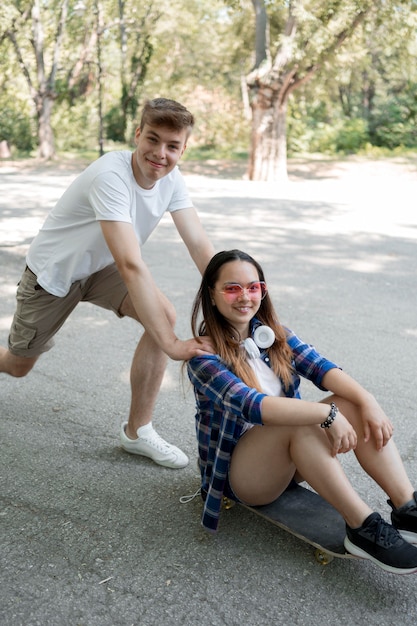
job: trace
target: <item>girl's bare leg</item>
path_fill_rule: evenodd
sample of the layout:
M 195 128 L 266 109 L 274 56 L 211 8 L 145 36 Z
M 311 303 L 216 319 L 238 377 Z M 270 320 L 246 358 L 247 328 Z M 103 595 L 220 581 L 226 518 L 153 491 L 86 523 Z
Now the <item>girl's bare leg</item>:
M 326 398 L 326 402 L 335 402 L 345 417 L 350 421 L 358 436 L 358 440 L 355 454 L 360 464 L 368 475 L 380 486 L 393 502 L 394 506 L 398 508 L 413 498 L 414 489 L 408 477 L 401 458 L 393 439 L 390 440 L 382 450 L 377 450 L 374 441 L 365 442 L 361 418 L 355 405 L 337 396 L 333 396 L 330 398 Z
M 372 512 L 368 505 L 362 501 L 349 482 L 337 458 L 331 456 L 330 446 L 325 434 L 319 426 L 287 427 L 255 426 L 240 439 L 233 453 L 230 468 L 230 484 L 237 496 L 243 501 L 253 505 L 267 504 L 278 497 L 287 486 L 297 470 L 317 492 L 340 512 L 350 527 L 355 528 L 361 526 L 363 522 Z

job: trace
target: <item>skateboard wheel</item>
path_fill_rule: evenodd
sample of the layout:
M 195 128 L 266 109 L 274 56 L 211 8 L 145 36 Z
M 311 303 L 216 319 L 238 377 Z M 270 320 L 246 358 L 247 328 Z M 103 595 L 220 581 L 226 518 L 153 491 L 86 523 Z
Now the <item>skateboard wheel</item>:
M 315 558 L 317 562 L 324 566 L 328 564 L 332 561 L 334 557 L 320 549 L 316 549 L 315 554 Z
M 225 510 L 230 510 L 235 505 L 235 501 L 229 498 L 223 496 L 222 505 Z

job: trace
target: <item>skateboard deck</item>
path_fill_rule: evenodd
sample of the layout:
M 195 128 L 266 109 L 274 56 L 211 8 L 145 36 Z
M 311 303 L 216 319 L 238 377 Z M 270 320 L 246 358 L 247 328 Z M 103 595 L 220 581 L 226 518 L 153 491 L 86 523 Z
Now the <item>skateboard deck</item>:
M 315 557 L 318 562 L 324 565 L 330 562 L 334 557 L 343 558 L 356 558 L 347 552 L 343 543 L 346 535 L 345 522 L 341 515 L 334 508 L 315 492 L 298 485 L 287 490 L 273 502 L 267 505 L 259 506 L 250 506 L 240 503 L 245 508 L 266 519 L 286 531 L 316 548 Z

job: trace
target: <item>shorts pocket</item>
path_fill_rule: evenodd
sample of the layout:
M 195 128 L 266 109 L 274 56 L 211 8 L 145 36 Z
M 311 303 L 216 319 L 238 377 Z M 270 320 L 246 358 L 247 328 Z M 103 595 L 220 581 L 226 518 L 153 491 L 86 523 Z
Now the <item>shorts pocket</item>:
M 17 353 L 20 351 L 28 350 L 32 341 L 33 341 L 35 337 L 37 332 L 36 328 L 30 327 L 26 325 L 19 321 L 14 321 L 11 327 L 9 338 L 9 348 L 11 352 Z

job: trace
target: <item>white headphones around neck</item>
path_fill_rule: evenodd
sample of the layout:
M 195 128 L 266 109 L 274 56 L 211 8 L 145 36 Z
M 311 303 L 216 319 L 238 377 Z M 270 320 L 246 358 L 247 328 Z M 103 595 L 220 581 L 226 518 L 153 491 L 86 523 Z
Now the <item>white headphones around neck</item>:
M 269 326 L 262 325 L 255 329 L 254 338 L 248 338 L 243 341 L 243 345 L 245 349 L 248 354 L 249 358 L 255 359 L 260 357 L 260 353 L 259 348 L 264 349 L 270 347 L 274 343 L 275 339 L 275 335 L 273 331 Z

